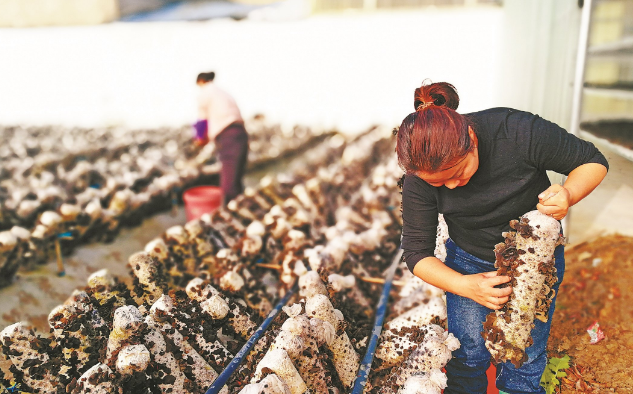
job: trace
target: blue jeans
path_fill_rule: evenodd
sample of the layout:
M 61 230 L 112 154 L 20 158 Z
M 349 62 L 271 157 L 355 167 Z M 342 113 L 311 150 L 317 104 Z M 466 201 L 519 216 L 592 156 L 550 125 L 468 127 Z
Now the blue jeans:
M 453 352 L 453 357 L 446 366 L 448 385 L 443 394 L 485 394 L 487 387 L 486 371 L 490 365 L 491 357 L 481 333 L 486 316 L 493 311 L 469 299 L 447 292 L 448 331 L 458 338 L 461 344 L 460 348 Z M 525 349 L 529 359 L 518 369 L 510 362 L 497 364 L 496 383 L 497 388 L 511 394 L 546 393 L 540 385 L 540 380 L 547 363 L 546 347 L 556 299 L 551 302 L 547 324 L 535 319 L 535 326 L 532 331 L 533 345 Z M 468 253 L 456 245 L 452 240 L 448 239 L 446 243 L 447 254 L 445 265 L 462 274 L 473 274 L 496 270 L 493 263 L 478 258 Z M 563 278 L 565 266 L 563 245 L 555 249 L 555 263 L 558 279 L 554 287 L 557 293 Z

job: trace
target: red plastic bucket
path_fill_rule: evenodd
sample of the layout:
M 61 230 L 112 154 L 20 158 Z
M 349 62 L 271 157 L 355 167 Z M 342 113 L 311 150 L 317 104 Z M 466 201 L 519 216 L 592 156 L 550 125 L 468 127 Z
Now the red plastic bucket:
M 183 197 L 187 221 L 199 218 L 201 216 L 206 213 L 210 213 L 222 205 L 223 196 L 220 188 L 213 186 L 200 186 L 198 187 L 190 188 L 184 192 Z

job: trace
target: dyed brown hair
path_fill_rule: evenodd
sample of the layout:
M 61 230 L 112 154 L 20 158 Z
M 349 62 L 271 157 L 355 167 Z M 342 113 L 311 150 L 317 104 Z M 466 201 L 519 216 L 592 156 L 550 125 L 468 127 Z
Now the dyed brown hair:
M 205 82 L 203 83 L 211 82 L 214 80 L 215 76 L 215 72 L 202 72 L 204 73 L 199 73 L 196 80 L 196 83 Z
M 400 166 L 409 174 L 418 171 L 435 172 L 440 170 L 455 159 L 462 157 L 472 149 L 473 145 L 468 133 L 468 128 L 472 124 L 466 117 L 456 112 L 459 102 L 459 97 L 454 86 L 445 82 L 439 82 L 420 86 L 415 90 L 414 101 L 415 112 L 408 115 L 397 130 L 397 143 L 396 150 Z

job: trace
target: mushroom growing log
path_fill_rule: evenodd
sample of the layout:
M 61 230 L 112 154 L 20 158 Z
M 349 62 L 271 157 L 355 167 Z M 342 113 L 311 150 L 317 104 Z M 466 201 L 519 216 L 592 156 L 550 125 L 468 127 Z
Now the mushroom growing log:
M 441 370 L 451 358 L 451 352 L 459 348 L 460 344 L 456 338 L 438 325 L 432 324 L 422 327 L 419 331 L 424 334 L 424 338 L 414 351 L 410 353 L 405 362 L 396 367 L 394 372 L 390 374 L 385 385 L 380 389 L 380 394 L 395 394 L 398 387 L 402 387 L 397 393 L 422 394 L 440 393 L 446 386 L 446 378 Z M 405 387 L 411 386 L 410 379 L 420 385 L 417 390 Z
M 421 339 L 420 336 L 424 334 L 420 328 L 437 321 L 441 321 L 446 319 L 446 306 L 444 302 L 441 298 L 437 297 L 431 299 L 426 303 L 420 305 L 410 310 L 386 323 L 381 337 L 381 341 L 376 350 L 376 357 L 382 361 L 379 369 L 392 367 L 403 361 L 417 346 Z
M 22 323 L 18 322 L 7 327 L 0 333 L 0 341 L 2 345 L 2 352 L 8 356 L 12 363 L 11 372 L 28 386 L 23 388 L 45 393 L 63 393 L 65 389 L 65 384 L 69 379 L 68 373 L 69 367 L 65 365 L 58 359 L 51 356 L 52 351 L 49 339 L 35 336 L 34 332 Z
M 269 351 L 263 358 L 258 365 L 255 373 L 253 379 L 255 381 L 262 379 L 266 373 L 272 371 L 286 383 L 290 390 L 291 394 L 303 394 L 307 391 L 307 386 L 292 362 L 291 359 L 286 351 L 280 348 Z
M 551 217 L 536 211 L 531 211 L 522 216 L 519 221 L 513 220 L 509 225 L 515 230 L 503 234 L 505 239 L 504 243 L 497 244 L 495 248 L 497 274 L 510 276 L 513 290 L 508 302 L 500 309 L 489 314 L 486 319 L 482 335 L 486 341 L 486 345 L 496 363 L 510 361 L 518 368 L 528 359 L 524 350 L 532 344 L 531 332 L 535 318 L 547 322 L 550 303 L 556 294 L 553 287 L 557 280 L 554 256 L 555 247 L 564 242 L 560 232 L 560 223 Z
M 110 378 L 112 372 L 108 366 L 104 364 L 98 363 L 86 371 L 78 380 L 71 392 L 75 394 L 91 393 L 92 394 L 115 394 L 115 387 Z
M 246 386 L 238 393 L 240 394 L 292 394 L 287 384 L 282 380 L 274 373 L 269 375 L 268 375 L 258 383 L 253 383 Z

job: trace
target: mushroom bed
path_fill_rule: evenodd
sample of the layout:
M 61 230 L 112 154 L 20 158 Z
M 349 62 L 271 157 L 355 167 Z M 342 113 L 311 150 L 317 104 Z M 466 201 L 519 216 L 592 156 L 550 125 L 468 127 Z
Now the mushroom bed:
M 401 174 L 393 154 L 394 142 L 388 129 L 377 128 L 350 141 L 323 144 L 313 150 L 302 169 L 266 178 L 225 207 L 182 226 L 172 227 L 127 260 L 132 281 L 112 277 L 105 269 L 94 273 L 84 288 L 76 289 L 67 301 L 49 312 L 50 335 L 37 333 L 22 321 L 9 326 L 0 332 L 0 389 L 17 384 L 22 392 L 45 393 L 204 393 L 278 303 L 298 283 L 298 289 L 219 392 L 226 393 L 349 393 L 372 334 L 376 305 L 382 289 L 381 280 L 395 259 L 397 290 L 391 291 L 386 322 L 381 333 L 365 393 L 440 393 L 446 382 L 442 369 L 460 343 L 445 330 L 446 311 L 442 292 L 414 277 L 397 258 L 401 228 L 399 179 Z M 440 221 L 438 246 L 448 237 L 445 225 Z M 435 253 L 441 258 L 443 253 L 440 246 Z
M 0 128 L 3 143 L 0 147 L 0 287 L 10 284 L 18 269 L 29 269 L 48 261 L 54 256 L 57 242 L 62 253 L 67 254 L 78 244 L 94 241 L 113 241 L 121 227 L 140 224 L 142 219 L 159 211 L 167 210 L 179 203 L 184 189 L 201 184 L 217 184 L 219 163 L 215 163 L 214 143 L 201 147 L 192 142 L 190 128 L 147 130 L 129 130 L 121 128 L 91 129 L 40 127 L 14 127 Z M 286 130 L 276 125 L 270 125 L 261 117 L 256 117 L 245 124 L 251 132 L 250 162 L 255 168 L 313 144 L 334 133 L 317 131 L 299 126 Z

